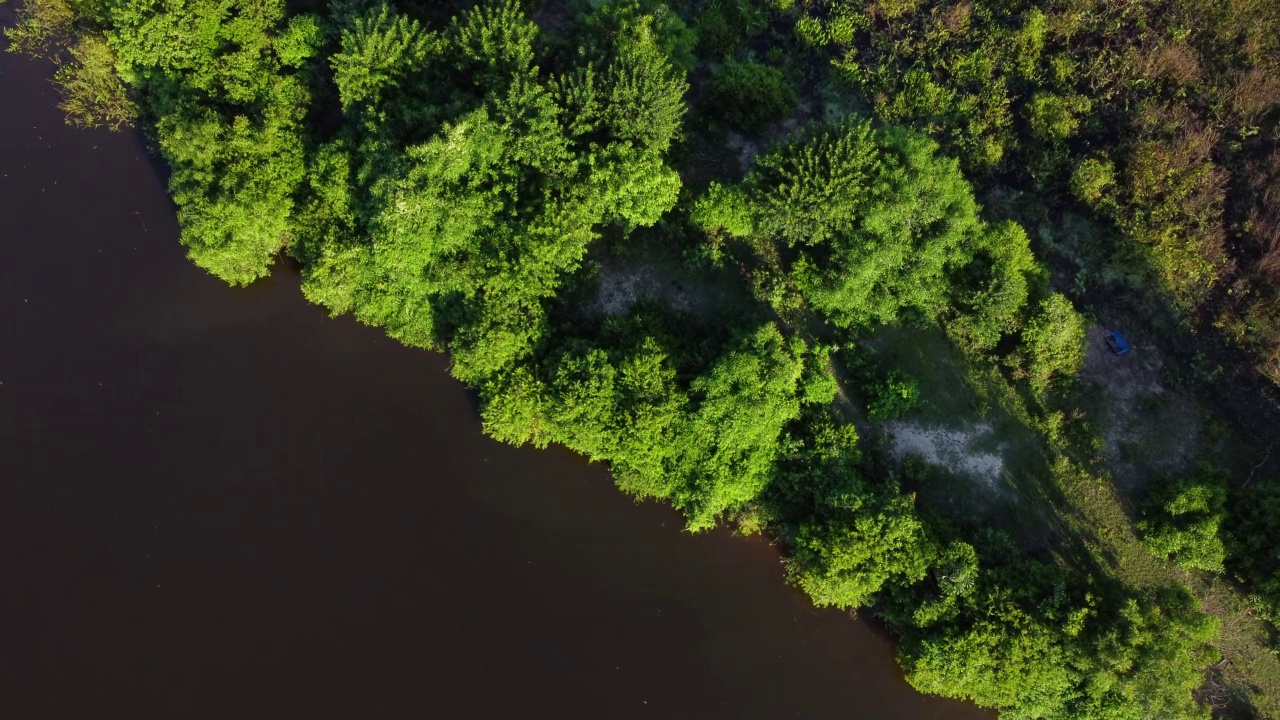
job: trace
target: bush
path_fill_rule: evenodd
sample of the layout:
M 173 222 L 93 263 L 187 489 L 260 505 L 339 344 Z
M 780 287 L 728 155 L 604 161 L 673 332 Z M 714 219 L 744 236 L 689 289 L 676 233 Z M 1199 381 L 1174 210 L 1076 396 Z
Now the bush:
M 107 126 L 114 130 L 131 124 L 137 116 L 137 109 L 128 97 L 127 90 L 116 71 L 115 54 L 102 35 L 83 35 L 70 50 L 71 60 L 57 68 L 55 80 L 64 98 L 59 106 L 65 113 L 69 124 L 80 127 Z
M 1227 564 L 1233 575 L 1250 586 L 1254 594 L 1254 603 L 1273 624 L 1280 622 L 1280 483 L 1263 481 L 1251 485 L 1230 496 L 1228 530 L 1222 534 L 1229 551 Z
M 769 10 L 757 0 L 734 0 L 709 3 L 698 16 L 696 27 L 699 50 L 704 57 L 716 60 L 737 54 L 746 41 L 763 33 L 769 26 Z
M 718 183 L 712 182 L 704 196 L 697 201 L 691 214 L 691 219 L 694 224 L 709 232 L 723 230 L 733 237 L 750 237 L 755 231 L 756 222 L 753 208 L 749 200 L 739 187 L 724 187 Z
M 919 385 L 916 379 L 894 369 L 883 382 L 874 384 L 869 388 L 868 417 L 872 420 L 883 420 L 897 417 L 919 404 Z
M 704 101 L 705 105 L 721 115 L 726 122 L 748 132 L 757 132 L 791 115 L 798 107 L 798 95 L 779 68 L 752 62 L 743 63 L 729 62 L 722 67 L 712 80 Z
M 1088 112 L 1091 106 L 1089 100 L 1082 96 L 1065 97 L 1046 93 L 1041 93 L 1034 96 L 1027 106 L 1027 117 L 1033 136 L 1042 141 L 1053 143 L 1063 142 L 1075 134 L 1079 126 L 1079 120 L 1077 116 Z
M 1217 130 L 1185 114 L 1174 114 L 1168 121 L 1178 126 L 1162 137 L 1138 143 L 1126 161 L 1127 208 L 1121 222 L 1131 257 L 1146 268 L 1156 285 L 1169 293 L 1177 310 L 1188 314 L 1202 304 L 1230 266 L 1223 219 L 1227 196 L 1228 173 L 1213 160 L 1213 154 L 1222 139 Z
M 1114 165 L 1105 158 L 1088 158 L 1075 167 L 1071 179 L 1071 189 L 1074 196 L 1088 205 L 1096 207 L 1102 199 L 1103 194 L 1115 185 L 1115 172 Z
M 1074 376 L 1083 365 L 1085 328 L 1083 319 L 1067 298 L 1057 292 L 1041 303 L 1039 311 L 1030 321 L 1022 336 L 1022 351 L 1027 362 L 1027 368 L 1032 388 L 1038 392 L 1044 392 L 1056 378 Z
M 1183 480 L 1156 494 L 1146 513 L 1147 518 L 1137 524 L 1144 543 L 1154 554 L 1172 559 L 1183 567 L 1217 573 L 1223 571 L 1225 552 L 1219 533 L 1226 497 L 1223 481 L 1223 474 L 1205 467 L 1199 474 Z
M 813 47 L 820 47 L 826 44 L 827 36 L 821 20 L 810 16 L 805 16 L 798 19 L 795 26 L 795 34 L 802 45 Z

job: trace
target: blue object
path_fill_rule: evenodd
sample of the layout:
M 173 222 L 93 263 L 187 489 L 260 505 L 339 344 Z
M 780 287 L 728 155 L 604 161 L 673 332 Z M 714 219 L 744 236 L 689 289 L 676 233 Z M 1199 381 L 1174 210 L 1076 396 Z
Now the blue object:
M 1132 349 L 1130 344 L 1122 333 L 1117 331 L 1106 334 L 1105 338 L 1106 342 L 1115 355 L 1120 356 L 1128 353 Z

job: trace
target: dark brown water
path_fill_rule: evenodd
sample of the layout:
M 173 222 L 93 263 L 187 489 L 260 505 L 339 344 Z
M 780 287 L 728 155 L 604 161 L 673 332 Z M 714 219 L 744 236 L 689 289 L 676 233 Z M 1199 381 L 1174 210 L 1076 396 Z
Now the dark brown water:
M 332 320 L 303 300 L 290 270 L 243 291 L 227 287 L 185 261 L 161 177 L 138 135 L 66 129 L 56 109 L 49 65 L 2 54 L 0 66 L 0 718 L 754 718 L 989 718 L 969 705 L 916 695 L 900 677 L 889 642 L 868 625 L 834 611 L 820 612 L 783 582 L 778 556 L 768 545 L 719 532 L 690 537 L 670 508 L 633 503 L 614 488 L 605 470 L 560 450 L 511 449 L 482 437 L 474 406 L 439 356 L 407 349 L 348 319 Z

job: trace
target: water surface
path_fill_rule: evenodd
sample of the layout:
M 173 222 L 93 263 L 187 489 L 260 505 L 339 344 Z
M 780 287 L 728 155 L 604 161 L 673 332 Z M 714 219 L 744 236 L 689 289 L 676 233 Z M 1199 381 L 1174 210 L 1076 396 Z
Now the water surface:
M 614 488 L 606 470 L 560 450 L 513 449 L 482 437 L 472 398 L 447 375 L 445 357 L 405 348 L 348 318 L 332 319 L 304 301 L 288 267 L 247 289 L 230 289 L 185 260 L 159 166 L 147 156 L 140 134 L 71 130 L 56 112 L 49 65 L 0 53 L 0 542 L 0 718 L 400 718 L 423 717 L 606 718 L 990 718 L 969 705 L 918 695 L 900 678 L 889 641 L 867 623 L 813 607 L 784 583 L 777 553 L 766 544 L 718 532 L 690 537 L 673 511 L 659 504 L 636 504 Z

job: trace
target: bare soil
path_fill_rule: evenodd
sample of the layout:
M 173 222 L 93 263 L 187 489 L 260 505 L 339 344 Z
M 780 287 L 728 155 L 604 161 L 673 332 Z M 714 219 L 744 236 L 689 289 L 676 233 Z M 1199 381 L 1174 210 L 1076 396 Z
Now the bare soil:
M 1115 356 L 1105 342 L 1106 328 L 1095 326 L 1086 330 L 1087 348 L 1085 364 L 1079 379 L 1094 390 L 1085 396 L 1091 401 L 1086 409 L 1103 442 L 1102 452 L 1110 472 L 1125 491 L 1139 491 L 1155 478 L 1185 472 L 1201 452 L 1201 428 L 1199 404 L 1182 390 L 1170 387 L 1163 379 L 1164 359 L 1157 347 L 1143 338 L 1126 335 L 1134 348 L 1125 355 Z
M 890 451 L 895 459 L 902 460 L 911 455 L 917 455 L 929 464 L 942 467 L 975 481 L 977 485 L 993 492 L 1002 492 L 1006 487 L 1002 480 L 1005 463 L 1000 455 L 986 451 L 980 447 L 980 441 L 994 433 L 991 422 L 979 422 L 967 430 L 933 426 L 901 421 L 892 421 L 885 424 L 884 430 L 890 439 Z

